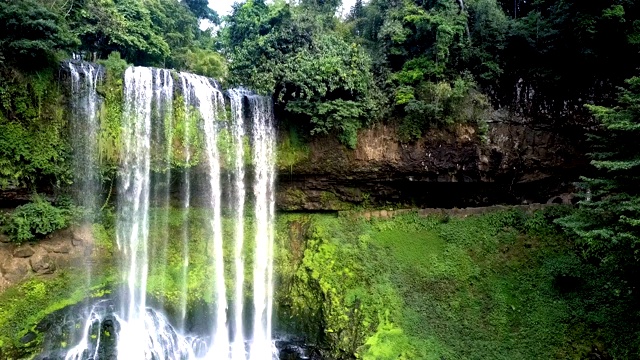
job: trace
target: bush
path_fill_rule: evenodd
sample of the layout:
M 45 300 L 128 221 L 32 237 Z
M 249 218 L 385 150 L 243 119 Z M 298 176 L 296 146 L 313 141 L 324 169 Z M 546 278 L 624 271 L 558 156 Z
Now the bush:
M 17 243 L 34 240 L 39 235 L 44 236 L 56 230 L 66 227 L 72 218 L 75 212 L 71 205 L 64 207 L 57 207 L 37 194 L 30 203 L 17 207 L 14 212 L 9 215 L 4 219 L 2 228 L 3 232 L 8 234 L 11 240 Z

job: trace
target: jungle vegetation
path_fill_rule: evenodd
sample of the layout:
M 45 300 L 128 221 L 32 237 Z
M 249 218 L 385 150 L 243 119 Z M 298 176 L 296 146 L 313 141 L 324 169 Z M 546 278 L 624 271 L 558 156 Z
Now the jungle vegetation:
M 358 129 L 381 122 L 395 126 L 401 141 L 410 142 L 422 137 L 428 128 L 469 124 L 481 129 L 493 109 L 506 109 L 536 125 L 588 133 L 593 169 L 585 169 L 582 198 L 574 211 L 541 215 L 541 225 L 514 215 L 476 219 L 468 233 L 485 234 L 477 258 L 456 257 L 453 265 L 437 257 L 444 251 L 458 255 L 472 248 L 448 221 L 407 219 L 358 227 L 359 234 L 336 233 L 347 227 L 338 220 L 316 219 L 306 237 L 309 254 L 300 258 L 302 268 L 283 276 L 300 291 L 283 300 L 291 312 L 302 311 L 298 301 L 318 291 L 336 306 L 314 302 L 312 309 L 327 315 L 323 336 L 333 341 L 336 357 L 359 353 L 363 358 L 416 358 L 427 341 L 436 355 L 471 357 L 454 349 L 462 344 L 481 358 L 508 358 L 503 348 L 453 342 L 460 333 L 451 319 L 474 322 L 505 336 L 484 340 L 509 342 L 520 352 L 523 338 L 549 347 L 533 347 L 531 358 L 565 357 L 570 351 L 556 344 L 552 334 L 576 338 L 588 333 L 616 358 L 637 358 L 640 348 L 638 341 L 640 250 L 640 152 L 636 144 L 640 131 L 640 3 L 632 0 L 579 1 L 561 0 L 360 0 L 343 14 L 337 16 L 340 0 L 263 1 L 251 0 L 237 3 L 229 16 L 220 17 L 199 0 L 0 0 L 0 190 L 22 188 L 59 193 L 72 182 L 64 91 L 57 81 L 59 62 L 76 54 L 107 67 L 107 78 L 100 91 L 109 101 L 107 129 L 117 129 L 122 84 L 120 75 L 128 65 L 156 66 L 195 72 L 273 96 L 279 121 L 303 139 L 323 134 L 337 137 L 346 146 L 356 148 Z M 1 228 L 19 243 L 67 225 L 77 210 L 59 198 L 54 205 L 36 195 L 33 202 L 0 219 Z M 372 278 L 373 296 L 336 279 L 336 274 L 357 271 L 348 267 L 329 272 L 319 264 L 322 256 L 359 260 L 365 275 L 380 254 L 399 258 L 387 271 L 388 278 Z M 413 265 L 393 227 L 434 240 L 433 263 Z M 117 134 L 107 133 L 101 140 L 105 181 L 113 181 Z M 411 295 L 413 275 L 423 273 L 428 279 L 418 285 L 434 293 L 429 312 Z M 497 246 L 529 241 L 539 252 L 506 260 Z M 486 304 L 496 307 L 487 315 L 460 313 L 461 301 Z M 511 337 L 510 327 L 534 328 L 542 322 L 550 326 L 528 337 Z M 353 303 L 364 312 L 358 326 L 341 322 Z M 369 334 L 356 345 L 336 336 L 338 331 Z M 528 308 L 535 310 L 515 324 L 511 313 Z M 541 288 L 532 299 L 514 284 Z M 219 27 L 202 31 L 198 24 L 206 19 Z M 421 329 L 416 322 L 422 320 L 442 327 Z M 537 247 L 540 240 L 569 242 Z M 525 259 L 541 266 L 536 270 L 522 264 Z M 309 222 L 292 218 L 286 225 Z M 525 279 L 510 277 L 513 269 Z M 467 281 L 478 282 L 478 291 Z M 558 245 L 566 256 L 558 256 Z

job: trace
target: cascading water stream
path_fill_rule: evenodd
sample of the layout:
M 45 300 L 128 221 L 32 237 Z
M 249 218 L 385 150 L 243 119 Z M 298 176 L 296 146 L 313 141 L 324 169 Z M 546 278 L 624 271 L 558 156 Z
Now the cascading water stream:
M 151 107 L 153 95 L 153 68 L 131 67 L 125 71 L 124 91 L 123 136 L 124 144 L 120 174 L 117 227 L 117 241 L 125 256 L 123 272 L 127 286 L 122 303 L 128 305 L 123 307 L 121 317 L 126 323 L 122 328 L 118 344 L 118 354 L 125 354 L 132 359 L 146 359 L 149 348 L 147 342 L 145 323 L 146 309 L 146 289 L 148 273 L 148 253 L 150 174 Z
M 234 89 L 228 91 L 231 118 L 227 118 L 224 96 L 217 83 L 205 77 L 187 73 L 173 74 L 167 70 L 131 66 L 125 71 L 122 135 L 121 167 L 119 171 L 117 221 L 117 243 L 122 255 L 123 288 L 117 314 L 110 315 L 118 330 L 114 338 L 118 359 L 189 360 L 203 359 L 256 360 L 273 360 L 274 354 L 271 327 L 273 296 L 273 238 L 275 158 L 275 137 L 271 99 L 254 95 L 246 90 Z M 190 213 L 207 214 L 205 226 L 196 230 L 207 238 L 207 253 L 211 266 L 210 283 L 213 307 L 207 317 L 211 323 L 209 334 L 187 334 L 187 321 L 190 243 L 192 234 Z M 159 309 L 150 309 L 147 304 L 147 284 L 151 266 L 159 266 L 160 276 L 169 276 L 167 245 L 173 241 L 182 262 L 175 280 L 179 282 L 178 307 L 175 311 L 176 329 Z M 85 326 L 82 341 L 67 353 L 67 360 L 98 360 L 101 356 L 98 349 L 105 345 L 89 338 L 88 332 L 95 330 L 106 316 L 92 311 Z M 246 173 L 253 174 L 252 197 L 255 229 L 253 250 L 248 249 L 245 228 L 245 207 L 249 197 L 245 185 Z M 252 302 L 245 301 L 244 287 L 249 285 L 245 276 L 245 257 L 248 253 L 253 255 Z M 179 195 L 180 221 L 170 220 L 171 188 L 176 182 L 180 184 Z M 172 111 L 177 94 L 183 97 L 182 120 L 178 120 Z M 251 146 L 252 172 L 246 172 L 247 145 Z M 177 240 L 168 236 L 171 226 L 179 228 Z M 222 176 L 228 176 L 231 184 L 225 188 L 221 182 Z M 170 171 L 176 165 L 183 174 L 179 178 Z M 252 315 L 251 325 L 244 324 L 244 314 Z M 223 223 L 223 208 L 232 216 Z M 161 291 L 153 294 L 157 298 L 164 296 Z M 190 195 L 199 191 L 195 202 Z M 224 249 L 232 249 L 225 259 Z M 228 297 L 233 305 L 233 309 L 228 309 Z M 230 271 L 225 276 L 225 261 Z M 229 131 L 229 139 L 220 133 Z M 203 181 L 192 183 L 192 177 Z M 229 141 L 228 148 L 219 148 Z M 153 203 L 160 209 L 151 209 Z
M 253 295 L 254 310 L 253 333 L 250 356 L 251 360 L 261 360 L 272 351 L 271 328 L 273 285 L 272 273 L 273 269 L 273 238 L 274 194 L 274 177 L 275 173 L 274 162 L 275 134 L 273 124 L 273 113 L 270 99 L 257 96 L 248 96 L 253 120 L 252 138 L 253 148 L 253 161 L 255 176 L 253 189 L 255 196 L 256 238 L 253 280 Z
M 82 360 L 86 358 L 93 359 L 99 359 L 99 354 L 103 339 L 100 331 L 94 330 L 99 327 L 108 313 L 107 309 L 108 305 L 106 301 L 100 301 L 92 306 L 83 330 L 83 336 L 79 343 L 66 354 L 65 360 Z M 95 342 L 88 341 L 92 335 L 96 338 Z
M 185 94 L 189 93 L 197 102 L 197 107 L 203 122 L 205 146 L 204 151 L 208 177 L 208 192 L 209 204 L 212 210 L 212 217 L 210 221 L 212 236 L 211 246 L 214 269 L 214 284 L 215 318 L 210 355 L 224 358 L 229 352 L 229 337 L 227 325 L 227 303 L 224 273 L 223 239 L 221 217 L 220 159 L 217 144 L 217 122 L 220 114 L 224 112 L 224 99 L 220 90 L 212 84 L 208 78 L 188 73 L 180 73 L 184 85 L 183 90 Z
M 74 177 L 73 193 L 75 201 L 86 210 L 90 220 L 99 212 L 100 189 L 101 189 L 98 159 L 98 146 L 97 141 L 99 133 L 99 125 L 98 109 L 101 104 L 101 100 L 97 92 L 97 85 L 102 80 L 104 73 L 103 69 L 97 65 L 82 61 L 69 61 L 64 63 L 69 71 L 71 86 L 71 92 L 70 115 L 69 119 L 73 157 L 72 166 Z M 91 281 L 93 266 L 90 255 L 83 264 L 88 285 Z M 84 342 L 87 335 L 82 334 Z
M 187 314 L 187 301 L 188 303 L 187 291 L 189 256 L 189 215 L 191 203 L 191 172 L 190 168 L 191 156 L 191 130 L 193 126 L 191 120 L 193 116 L 192 111 L 192 92 L 188 90 L 187 78 L 181 75 L 180 79 L 183 92 L 184 110 L 185 117 L 184 132 L 182 139 L 182 144 L 185 167 L 183 171 L 183 182 L 181 192 L 181 204 L 183 208 L 183 214 L 182 218 L 183 224 L 181 233 L 182 241 L 182 251 L 183 255 L 182 260 L 182 294 L 180 306 L 180 326 L 183 331 L 185 327 Z
M 167 270 L 167 255 L 169 239 L 168 235 L 169 221 L 170 188 L 172 179 L 171 163 L 172 161 L 171 144 L 173 140 L 173 108 L 173 78 L 169 70 L 155 70 L 154 77 L 152 111 L 151 167 L 157 170 L 151 174 L 152 193 L 151 198 L 151 204 L 157 208 L 152 213 L 151 221 L 154 227 L 162 229 L 158 233 L 159 238 L 156 242 L 158 246 L 150 248 L 150 257 L 149 261 L 155 263 L 159 267 L 158 272 L 164 274 Z M 157 300 L 162 305 L 166 300 L 163 293 Z M 166 280 L 162 276 L 160 288 L 165 288 Z
M 71 134 L 71 144 L 73 151 L 74 197 L 78 204 L 94 215 L 99 207 L 100 182 L 98 168 L 98 147 L 96 141 L 99 134 L 99 125 L 98 111 L 101 101 L 96 88 L 103 75 L 103 69 L 97 65 L 82 61 L 70 61 L 65 64 L 68 68 L 70 74 L 71 86 L 70 122 Z
M 231 126 L 234 151 L 234 161 L 235 217 L 235 243 L 234 254 L 235 276 L 234 311 L 234 334 L 233 341 L 234 347 L 232 350 L 233 360 L 245 360 L 244 350 L 243 317 L 243 309 L 244 299 L 243 295 L 244 277 L 244 261 L 243 257 L 244 235 L 244 206 L 245 198 L 244 143 L 245 134 L 244 125 L 243 97 L 247 94 L 244 90 L 233 89 L 228 91 L 231 106 L 232 118 L 232 122 Z

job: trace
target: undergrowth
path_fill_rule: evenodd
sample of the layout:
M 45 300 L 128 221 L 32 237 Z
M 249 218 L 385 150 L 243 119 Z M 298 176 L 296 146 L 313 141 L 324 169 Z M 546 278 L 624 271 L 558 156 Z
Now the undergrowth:
M 70 149 L 67 138 L 67 122 L 64 115 L 63 93 L 55 80 L 55 68 L 47 68 L 38 72 L 23 72 L 0 67 L 0 76 L 3 80 L 0 84 L 0 189 L 23 187 L 31 188 L 44 185 L 60 187 L 70 184 L 72 177 L 68 160 Z
M 81 210 L 77 207 L 71 204 L 58 204 L 55 206 L 50 202 L 37 194 L 32 197 L 31 202 L 17 207 L 14 211 L 0 219 L 0 230 L 8 235 L 11 241 L 17 243 L 21 243 L 27 241 L 32 241 L 49 234 L 56 230 L 67 227 L 75 218 L 79 217 Z
M 366 220 L 356 215 L 298 214 L 279 214 L 275 226 L 276 332 L 301 335 L 320 346 L 328 359 L 550 359 L 582 359 L 593 355 L 596 347 L 598 356 L 609 354 L 621 359 L 635 357 L 636 325 L 625 323 L 625 319 L 635 319 L 636 315 L 624 311 L 624 303 L 614 299 L 631 300 L 630 294 L 614 294 L 606 289 L 615 289 L 595 268 L 583 262 L 570 241 L 552 221 L 571 209 L 553 207 L 530 214 L 512 210 L 462 218 L 445 216 L 422 217 L 412 212 L 389 219 Z M 175 318 L 186 304 L 189 318 L 215 303 L 210 210 L 194 207 L 189 210 L 159 207 L 150 211 L 150 252 L 148 294 Z M 38 345 L 40 337 L 25 345 L 19 341 L 46 314 L 81 300 L 87 293 L 86 287 L 78 287 L 80 274 L 64 274 L 55 279 L 32 279 L 0 295 L 0 347 L 9 357 Z M 222 217 L 227 299 L 232 310 L 234 270 L 233 253 L 235 219 L 226 215 Z M 243 217 L 245 241 L 244 254 L 245 299 L 251 298 L 252 253 L 255 231 L 251 214 Z M 94 225 L 98 246 L 113 253 L 113 234 L 110 226 Z M 184 240 L 189 242 L 188 260 L 184 255 Z M 97 290 L 101 278 L 96 278 L 91 286 Z

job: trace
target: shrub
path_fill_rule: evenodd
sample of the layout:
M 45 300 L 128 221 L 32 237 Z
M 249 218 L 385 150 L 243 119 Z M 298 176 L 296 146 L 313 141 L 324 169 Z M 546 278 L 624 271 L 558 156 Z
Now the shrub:
M 72 218 L 75 212 L 72 206 L 60 207 L 55 206 L 41 196 L 35 195 L 30 203 L 17 207 L 14 212 L 7 216 L 3 222 L 2 230 L 9 235 L 10 239 L 17 243 L 34 240 L 39 235 L 44 236 L 56 230 L 66 227 Z

